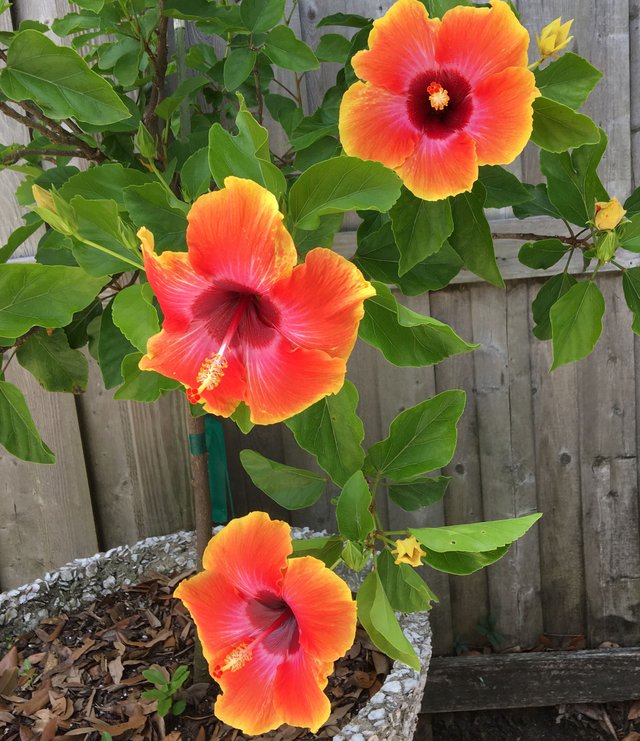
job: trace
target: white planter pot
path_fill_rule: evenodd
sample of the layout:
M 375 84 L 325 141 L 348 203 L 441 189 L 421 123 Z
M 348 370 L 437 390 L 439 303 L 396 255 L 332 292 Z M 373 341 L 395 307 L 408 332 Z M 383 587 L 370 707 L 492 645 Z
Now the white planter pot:
M 0 594 L 0 641 L 4 641 L 34 628 L 43 618 L 75 610 L 103 596 L 117 591 L 121 586 L 136 584 L 156 574 L 175 574 L 195 567 L 194 535 L 188 531 L 170 535 L 148 538 L 130 546 L 121 546 L 88 558 L 76 560 L 24 586 Z M 422 667 L 419 673 L 402 664 L 395 662 L 381 689 L 335 737 L 334 741 L 409 741 L 413 736 L 422 699 L 431 653 L 431 632 L 427 612 L 400 617 L 400 621 L 406 635 L 418 654 Z M 306 528 L 293 530 L 293 538 L 313 537 L 319 535 Z

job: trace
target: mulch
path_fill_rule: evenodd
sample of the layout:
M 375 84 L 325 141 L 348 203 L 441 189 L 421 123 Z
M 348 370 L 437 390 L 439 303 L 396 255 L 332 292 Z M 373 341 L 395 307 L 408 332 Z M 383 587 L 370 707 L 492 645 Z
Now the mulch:
M 154 688 L 141 672 L 152 667 L 173 674 L 180 665 L 192 666 L 194 627 L 184 605 L 171 597 L 175 586 L 189 574 L 182 574 L 172 579 L 158 578 L 103 598 L 77 613 L 45 619 L 35 631 L 17 639 L 0 660 L 0 737 L 5 741 L 107 741 L 111 738 L 126 741 L 154 741 L 161 738 L 170 741 L 237 741 L 253 738 L 275 741 L 290 741 L 332 737 L 377 692 L 390 668 L 390 659 L 377 651 L 362 628 L 358 627 L 355 642 L 345 657 L 337 662 L 326 691 L 331 701 L 332 714 L 316 736 L 303 729 L 286 726 L 259 737 L 249 737 L 221 722 L 213 714 L 213 705 L 219 689 L 215 682 L 191 684 L 189 679 L 173 699 L 186 701 L 186 708 L 180 716 L 169 714 L 162 718 L 157 711 L 158 701 L 141 698 L 142 692 Z

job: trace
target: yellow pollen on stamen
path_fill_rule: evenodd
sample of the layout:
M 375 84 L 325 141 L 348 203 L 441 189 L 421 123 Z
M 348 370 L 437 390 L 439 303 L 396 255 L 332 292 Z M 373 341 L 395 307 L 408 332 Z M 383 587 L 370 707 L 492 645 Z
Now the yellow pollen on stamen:
M 431 105 L 435 110 L 440 111 L 444 109 L 448 105 L 450 98 L 447 90 L 443 88 L 438 82 L 433 82 L 427 87 L 427 91 L 429 94 L 429 100 Z
M 226 657 L 224 663 L 219 670 L 220 672 L 229 671 L 233 672 L 237 671 L 252 659 L 252 652 L 250 646 L 246 643 L 242 643 L 232 650 Z
M 219 353 L 215 353 L 204 360 L 197 376 L 198 387 L 197 392 L 199 394 L 206 390 L 212 390 L 219 385 L 224 375 L 224 369 L 228 368 L 228 363 L 223 354 Z

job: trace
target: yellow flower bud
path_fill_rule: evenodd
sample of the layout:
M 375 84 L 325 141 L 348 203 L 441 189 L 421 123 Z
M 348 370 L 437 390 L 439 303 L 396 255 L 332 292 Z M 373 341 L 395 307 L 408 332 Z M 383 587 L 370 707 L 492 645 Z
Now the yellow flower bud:
M 399 565 L 404 563 L 414 567 L 420 566 L 422 557 L 426 555 L 420 544 L 414 536 L 407 537 L 409 538 L 400 539 L 395 542 L 396 548 L 391 552 L 396 555 L 395 563 Z
M 616 197 L 607 202 L 597 202 L 595 205 L 595 211 L 594 224 L 597 229 L 602 231 L 615 229 L 625 216 L 626 212 Z
M 544 59 L 559 55 L 559 52 L 566 47 L 573 38 L 573 36 L 568 36 L 573 19 L 562 24 L 562 19 L 559 17 L 542 29 L 541 34 L 536 34 L 536 38 L 540 55 Z
M 53 197 L 50 192 L 35 184 L 32 187 L 32 193 L 37 206 L 40 208 L 45 208 L 55 213 L 56 209 L 55 203 Z

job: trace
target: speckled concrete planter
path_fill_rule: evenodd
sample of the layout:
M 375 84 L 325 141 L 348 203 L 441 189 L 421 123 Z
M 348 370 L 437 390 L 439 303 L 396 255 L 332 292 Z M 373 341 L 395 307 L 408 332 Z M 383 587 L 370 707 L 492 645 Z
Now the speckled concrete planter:
M 4 643 L 14 636 L 36 627 L 41 618 L 75 610 L 104 595 L 117 591 L 120 585 L 135 584 L 155 574 L 173 574 L 193 568 L 195 564 L 194 533 L 180 532 L 172 535 L 145 539 L 132 546 L 124 546 L 84 559 L 78 559 L 25 586 L 0 594 L 0 641 Z M 381 689 L 350 723 L 344 726 L 333 741 L 410 741 L 413 737 L 424 689 L 431 652 L 431 633 L 427 612 L 402 617 L 401 621 L 405 634 L 418 653 L 422 666 L 420 673 L 396 662 Z M 305 528 L 293 531 L 294 539 L 320 535 Z

